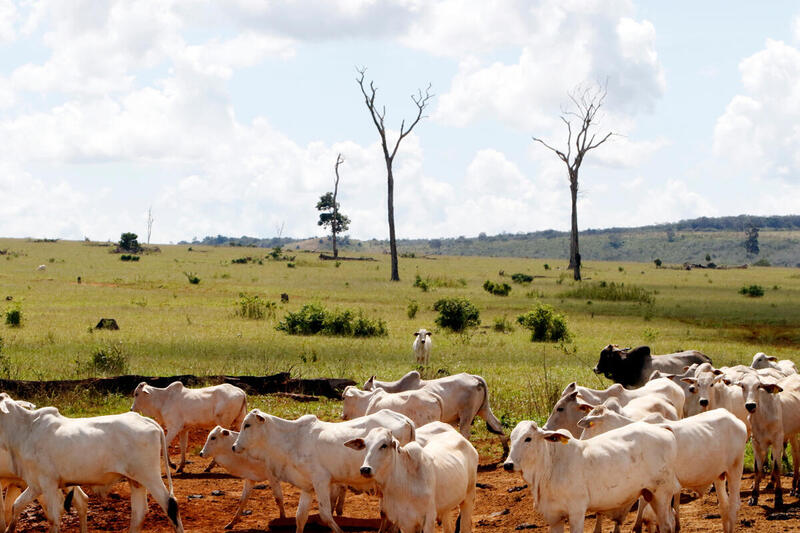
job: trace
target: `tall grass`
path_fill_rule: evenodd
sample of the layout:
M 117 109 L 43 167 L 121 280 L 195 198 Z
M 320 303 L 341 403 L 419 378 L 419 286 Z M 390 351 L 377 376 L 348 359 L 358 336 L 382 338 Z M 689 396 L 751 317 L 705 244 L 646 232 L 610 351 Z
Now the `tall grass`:
M 562 293 L 561 296 L 568 298 L 575 298 L 591 300 L 616 301 L 628 301 L 652 304 L 655 300 L 655 293 L 637 285 L 627 285 L 624 283 L 618 283 L 601 281 L 597 283 L 582 283 L 574 289 Z M 622 268 L 619 272 L 625 272 Z

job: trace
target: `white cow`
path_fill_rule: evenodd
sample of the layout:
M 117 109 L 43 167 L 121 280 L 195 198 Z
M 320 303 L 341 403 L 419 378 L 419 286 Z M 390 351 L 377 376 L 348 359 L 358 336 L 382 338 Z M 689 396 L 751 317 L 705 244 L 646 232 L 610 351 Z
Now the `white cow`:
M 48 267 L 44 264 L 42 264 L 36 267 L 36 271 L 45 271 L 47 268 Z
M 726 409 L 715 409 L 677 421 L 666 422 L 662 425 L 673 431 L 677 444 L 676 476 L 683 487 L 703 493 L 712 482 L 716 490 L 724 533 L 734 532 L 740 501 L 740 490 L 744 450 L 748 438 L 747 427 Z M 579 424 L 583 429 L 582 439 L 590 438 L 637 421 L 627 416 L 611 403 L 595 407 Z M 679 494 L 672 500 L 679 527 Z M 641 511 L 637 519 L 637 525 L 642 515 Z M 651 417 L 648 421 L 656 421 Z
M 785 376 L 787 376 L 798 373 L 795 363 L 792 361 L 787 359 L 783 360 L 778 360 L 777 357 L 769 356 L 762 352 L 758 352 L 754 356 L 751 364 L 751 368 L 758 369 L 771 368 L 780 372 Z
M 439 426 L 434 433 L 426 435 L 424 446 L 417 441 L 402 445 L 387 428 L 372 429 L 365 438 L 357 438 L 346 442 L 345 446 L 357 450 L 366 450 L 366 455 L 360 470 L 362 477 L 375 480 L 383 498 L 382 507 L 387 519 L 397 525 L 403 533 L 417 532 L 434 533 L 437 519 L 442 523 L 444 533 L 454 533 L 456 520 L 455 511 L 460 512 L 460 532 L 471 533 L 478 463 L 478 453 L 468 440 L 451 427 L 443 432 Z
M 251 491 L 256 484 L 264 480 L 268 481 L 272 490 L 281 518 L 285 518 L 285 512 L 282 489 L 278 478 L 266 463 L 244 453 L 240 454 L 234 454 L 232 447 L 240 433 L 216 426 L 209 434 L 203 448 L 198 455 L 202 457 L 209 457 L 231 474 L 244 480 L 244 484 L 238 507 L 234 516 L 224 529 L 230 529 L 237 523 L 241 516 Z
M 564 521 L 568 519 L 571 533 L 583 533 L 586 513 L 610 511 L 631 506 L 641 495 L 654 508 L 658 528 L 662 532 L 674 532 L 674 519 L 670 507 L 671 497 L 681 489 L 675 471 L 677 446 L 674 434 L 669 430 L 652 424 L 637 422 L 587 440 L 577 440 L 566 430 L 550 431 L 541 429 L 532 421 L 521 421 L 512 432 L 510 453 L 504 464 L 505 471 L 520 471 L 531 491 L 536 509 L 540 512 L 554 533 L 563 533 Z
M 343 393 L 343 419 L 348 420 L 387 409 L 403 414 L 411 419 L 417 427 L 442 419 L 443 401 L 439 395 L 424 389 L 407 391 L 398 393 L 390 393 L 382 389 L 378 389 L 371 391 L 362 391 L 353 386 L 348 386 Z
M 245 452 L 263 462 L 283 481 L 290 483 L 302 490 L 296 513 L 296 533 L 302 533 L 315 492 L 321 518 L 335 533 L 343 533 L 332 517 L 331 494 L 334 485 L 345 485 L 366 489 L 374 488 L 374 482 L 365 479 L 359 474 L 364 455 L 341 445 L 354 438 L 364 438 L 370 430 L 379 427 L 389 428 L 403 445 L 415 439 L 415 428 L 413 422 L 403 415 L 386 410 L 349 421 L 335 423 L 320 421 L 315 415 L 306 415 L 292 421 L 269 415 L 255 408 L 246 416 L 239 434 L 231 449 L 238 454 Z
M 0 447 L 7 449 L 14 459 L 15 469 L 28 486 L 13 504 L 12 515 L 7 531 L 14 532 L 19 512 L 40 495 L 52 533 L 59 532 L 60 516 L 65 500 L 61 489 L 74 485 L 105 486 L 127 479 L 130 485 L 131 497 L 131 532 L 141 531 L 147 509 L 147 496 L 148 490 L 168 517 L 176 532 L 182 533 L 183 529 L 167 466 L 168 491 L 161 478 L 161 456 L 167 461 L 167 445 L 163 431 L 154 421 L 133 413 L 85 418 L 68 418 L 61 415 L 55 407 L 49 407 L 30 411 L 9 400 L 1 400 L 0 405 Z
M 722 371 L 710 368 L 700 368 L 694 377 L 684 377 L 679 380 L 688 386 L 689 396 L 687 402 L 691 414 L 708 411 L 713 409 L 722 408 L 728 410 L 746 425 L 749 434 L 751 430 L 749 418 L 741 388 L 727 386 L 731 382 Z
M 189 429 L 196 427 L 210 429 L 218 425 L 228 428 L 238 428 L 247 413 L 247 396 L 243 390 L 230 384 L 225 384 L 195 389 L 186 388 L 180 381 L 176 381 L 164 388 L 155 387 L 142 382 L 134 390 L 134 399 L 131 410 L 153 418 L 165 428 L 169 445 L 179 435 L 181 459 L 176 472 L 181 472 L 186 464 L 186 451 L 188 444 Z M 205 471 L 210 471 L 214 464 L 213 460 Z
M 428 365 L 432 348 L 431 332 L 425 329 L 421 329 L 414 333 L 415 339 L 413 342 L 412 347 L 417 364 L 426 366 Z
M 423 389 L 438 395 L 443 400 L 441 421 L 446 423 L 457 424 L 461 433 L 465 438 L 469 439 L 473 420 L 477 415 L 484 419 L 489 431 L 500 436 L 504 449 L 507 449 L 508 440 L 503 430 L 502 425 L 492 412 L 489 403 L 488 387 L 485 380 L 480 376 L 464 373 L 431 380 L 422 380 L 418 371 L 411 371 L 395 382 L 385 382 L 376 380 L 374 375 L 364 384 L 364 390 L 383 389 L 389 392 L 401 392 L 410 390 Z
M 611 398 L 615 398 L 624 407 L 633 400 L 639 398 L 657 397 L 671 405 L 678 418 L 682 417 L 685 398 L 680 386 L 668 379 L 655 379 L 647 382 L 642 387 L 635 389 L 626 389 L 619 384 L 615 384 L 604 390 L 594 390 L 571 383 L 565 388 L 560 399 L 556 403 L 543 429 L 552 431 L 559 429 L 565 429 L 574 435 L 579 435 L 581 431 L 577 424 L 594 406 L 598 405 Z M 663 407 L 663 413 L 665 417 L 670 417 L 670 410 L 664 402 L 659 402 Z

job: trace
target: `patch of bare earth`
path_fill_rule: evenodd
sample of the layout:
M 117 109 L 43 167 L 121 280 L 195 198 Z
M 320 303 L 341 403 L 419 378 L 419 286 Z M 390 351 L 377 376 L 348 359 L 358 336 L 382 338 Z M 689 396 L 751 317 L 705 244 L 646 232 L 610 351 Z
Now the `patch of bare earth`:
M 202 473 L 209 461 L 190 453 L 191 464 L 187 465 L 185 473 L 173 477 L 174 488 L 185 530 L 189 532 L 221 531 L 236 511 L 243 481 L 227 476 L 219 466 L 209 474 Z M 475 514 L 473 522 L 475 532 L 510 532 L 547 528 L 541 516 L 533 511 L 531 495 L 520 476 L 504 472 L 500 467 L 479 472 Z M 785 491 L 784 508 L 780 513 L 772 513 L 772 493 L 762 489 L 761 506 L 751 507 L 746 504 L 752 484 L 752 475 L 747 475 L 743 481 L 742 504 L 738 518 L 738 530 L 765 533 L 800 531 L 800 502 Z M 89 531 L 125 531 L 129 528 L 130 512 L 129 491 L 126 483 L 117 485 L 105 501 L 90 494 Z M 680 505 L 682 533 L 722 532 L 715 494 L 707 494 Z M 279 516 L 270 488 L 266 485 L 253 492 L 247 506 L 251 513 L 243 517 L 232 531 L 255 533 L 269 530 L 269 521 Z M 375 496 L 349 493 L 345 506 L 345 516 L 364 518 L 378 518 L 378 502 Z M 19 531 L 48 532 L 47 523 L 37 503 L 23 510 Z M 144 530 L 155 532 L 173 532 L 164 513 L 150 497 Z M 285 504 L 288 515 L 293 516 L 298 502 L 299 490 L 284 483 Z M 74 511 L 62 518 L 62 531 L 73 532 L 80 531 Z M 192 432 L 189 449 L 197 451 L 205 442 L 205 432 Z M 633 524 L 635 513 L 629 513 L 623 529 L 629 531 Z M 594 520 L 592 515 L 586 519 L 585 531 L 593 531 Z M 177 445 L 169 450 L 174 461 L 177 457 Z M 791 478 L 784 476 L 783 487 L 790 487 Z M 481 462 L 485 465 L 492 462 L 492 458 L 482 457 Z M 606 532 L 611 530 L 612 524 L 606 520 Z M 211 491 L 222 491 L 221 495 L 213 495 Z

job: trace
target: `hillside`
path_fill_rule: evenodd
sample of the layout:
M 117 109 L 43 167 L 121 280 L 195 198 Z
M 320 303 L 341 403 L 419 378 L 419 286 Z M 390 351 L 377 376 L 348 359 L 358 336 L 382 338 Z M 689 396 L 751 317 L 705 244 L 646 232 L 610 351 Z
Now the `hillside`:
M 705 263 L 707 254 L 717 264 L 742 264 L 765 260 L 776 266 L 800 266 L 800 216 L 783 216 L 761 217 L 741 215 L 733 217 L 703 217 L 672 223 L 629 228 L 588 229 L 580 233 L 581 251 L 585 261 L 599 260 L 648 262 L 658 258 L 667 263 Z M 555 258 L 568 256 L 569 233 L 551 230 L 519 234 L 503 234 L 488 236 L 427 239 L 399 239 L 398 244 L 402 253 L 420 255 L 461 255 L 505 257 Z M 327 251 L 331 248 L 329 238 L 310 238 L 302 239 L 280 238 L 228 237 L 217 235 L 190 244 L 271 247 L 280 245 L 293 250 Z M 363 241 L 345 238 L 342 247 L 343 252 L 382 253 L 389 248 L 387 241 L 374 239 Z M 756 255 L 747 254 L 743 245 L 745 239 L 744 230 L 749 223 L 760 229 L 759 241 L 760 253 Z

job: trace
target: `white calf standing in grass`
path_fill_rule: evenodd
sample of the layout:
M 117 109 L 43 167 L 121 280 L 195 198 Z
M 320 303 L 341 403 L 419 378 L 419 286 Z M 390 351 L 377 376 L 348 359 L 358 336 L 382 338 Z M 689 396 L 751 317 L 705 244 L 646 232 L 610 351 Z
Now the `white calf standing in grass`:
M 432 347 L 431 332 L 423 328 L 414 333 L 415 339 L 412 345 L 416 361 L 418 364 L 427 366 L 429 363 L 430 355 Z
M 188 433 L 190 428 L 197 427 L 210 429 L 218 425 L 228 428 L 238 428 L 247 414 L 247 397 L 243 390 L 230 384 L 226 384 L 196 389 L 187 389 L 181 382 L 177 381 L 164 388 L 153 387 L 143 382 L 138 385 L 134 392 L 134 399 L 131 410 L 153 418 L 165 427 L 168 446 L 179 434 L 181 458 L 177 471 L 182 471 L 186 462 L 185 456 L 188 443 Z M 205 471 L 209 471 L 216 462 L 212 461 Z

